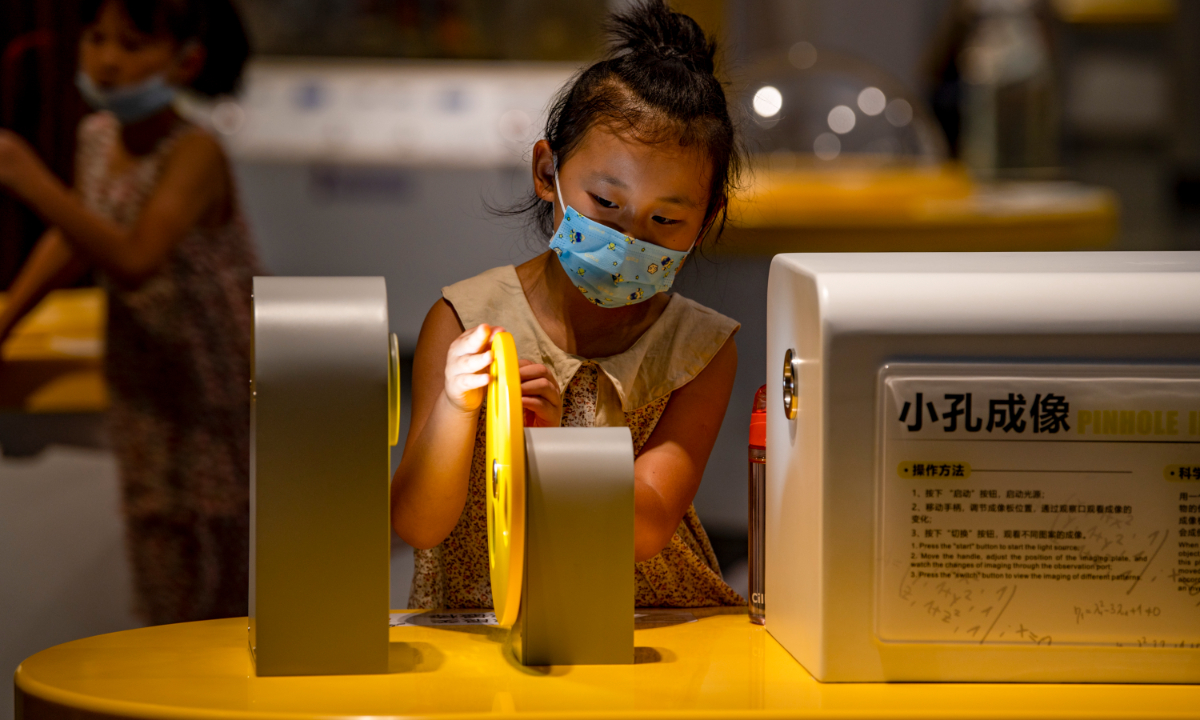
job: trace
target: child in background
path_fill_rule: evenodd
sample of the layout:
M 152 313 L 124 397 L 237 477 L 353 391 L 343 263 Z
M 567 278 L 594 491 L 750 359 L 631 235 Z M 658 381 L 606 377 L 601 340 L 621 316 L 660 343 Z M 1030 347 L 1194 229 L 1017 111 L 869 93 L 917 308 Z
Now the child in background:
M 146 622 L 156 624 L 243 615 L 247 613 L 248 525 L 250 298 L 252 276 L 260 273 L 258 260 L 239 208 L 229 164 L 219 144 L 207 133 L 181 118 L 171 106 L 178 87 L 214 97 L 235 90 L 249 49 L 240 20 L 228 0 L 88 0 L 82 3 L 84 28 L 80 42 L 79 90 L 97 111 L 80 122 L 75 189 L 65 188 L 17 135 L 0 130 L 0 183 L 41 215 L 50 226 L 12 286 L 0 317 L 0 343 L 45 294 L 95 267 L 108 294 L 106 373 L 111 395 L 110 434 L 119 465 L 138 613 Z
M 532 148 L 534 195 L 525 206 L 551 249 L 519 267 L 503 266 L 445 288 L 423 323 L 414 360 L 412 420 L 404 454 L 392 483 L 392 522 L 398 534 L 417 549 L 410 608 L 478 608 L 491 606 L 486 530 L 484 425 L 480 418 L 491 355 L 488 342 L 501 326 L 513 334 L 521 358 L 522 399 L 528 424 L 550 426 L 629 426 L 635 448 L 635 603 L 637 607 L 735 605 L 745 602 L 723 581 L 712 548 L 691 504 L 725 412 L 736 371 L 735 322 L 667 290 L 689 252 L 717 225 L 718 236 L 729 191 L 741 163 L 722 85 L 714 76 L 714 44 L 691 18 L 671 11 L 662 0 L 651 0 L 611 19 L 616 43 L 608 58 L 590 66 L 561 91 L 548 117 L 545 137 Z

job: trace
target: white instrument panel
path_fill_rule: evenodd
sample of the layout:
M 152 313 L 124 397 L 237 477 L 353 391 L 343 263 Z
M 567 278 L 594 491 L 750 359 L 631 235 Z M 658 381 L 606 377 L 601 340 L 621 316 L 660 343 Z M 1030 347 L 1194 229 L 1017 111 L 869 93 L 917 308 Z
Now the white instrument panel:
M 1200 262 L 1195 253 L 1001 253 L 787 254 L 774 257 L 768 286 L 766 548 L 767 630 L 820 681 L 1121 682 L 1196 682 L 1200 675 L 1200 613 L 1193 528 L 1200 530 L 1200 458 L 1194 453 L 1200 439 Z

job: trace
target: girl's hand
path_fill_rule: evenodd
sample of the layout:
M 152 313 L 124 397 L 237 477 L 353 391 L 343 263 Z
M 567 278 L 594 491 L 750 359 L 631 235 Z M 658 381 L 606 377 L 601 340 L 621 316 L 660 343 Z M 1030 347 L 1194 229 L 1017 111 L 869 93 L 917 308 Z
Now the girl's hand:
M 545 365 L 522 359 L 519 362 L 525 425 L 529 427 L 557 427 L 561 424 L 562 412 L 562 401 L 559 386 L 554 376 Z
M 482 324 L 465 332 L 452 342 L 447 353 L 444 392 L 446 398 L 452 407 L 464 413 L 472 413 L 478 410 L 482 403 L 486 386 L 489 380 L 489 367 L 492 361 L 490 346 L 492 336 L 504 328 Z
M 24 196 L 27 188 L 48 170 L 27 142 L 18 135 L 8 130 L 0 129 L 0 183 L 19 195 Z

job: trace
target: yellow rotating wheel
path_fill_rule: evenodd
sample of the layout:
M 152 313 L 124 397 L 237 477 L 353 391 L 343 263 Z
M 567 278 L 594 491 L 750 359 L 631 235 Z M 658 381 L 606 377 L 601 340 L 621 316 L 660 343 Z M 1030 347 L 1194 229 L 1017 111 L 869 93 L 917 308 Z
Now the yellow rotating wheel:
M 389 333 L 389 340 L 388 405 L 388 447 L 398 445 L 401 420 L 401 376 L 398 338 L 395 333 Z
M 520 603 L 525 553 L 525 453 L 520 381 L 515 341 L 508 332 L 500 332 L 492 338 L 493 360 L 489 370 L 486 419 L 487 519 L 491 589 L 496 618 L 501 627 L 510 627 L 515 621 Z

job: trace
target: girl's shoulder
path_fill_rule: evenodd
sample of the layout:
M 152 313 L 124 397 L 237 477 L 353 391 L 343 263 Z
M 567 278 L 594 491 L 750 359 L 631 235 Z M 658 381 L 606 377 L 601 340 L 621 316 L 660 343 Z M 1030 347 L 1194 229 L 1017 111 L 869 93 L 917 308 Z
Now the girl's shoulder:
M 182 154 L 192 159 L 215 160 L 223 164 L 225 160 L 223 147 L 213 134 L 200 125 L 181 118 L 177 126 L 159 141 L 157 145 L 144 159 L 152 161 L 170 159 Z M 120 134 L 120 123 L 111 113 L 100 111 L 83 116 L 77 128 L 77 156 L 85 163 L 89 161 L 98 162 L 106 158 L 109 151 Z
M 518 274 L 513 266 L 507 265 L 494 268 L 442 288 L 443 297 L 458 313 L 466 328 L 485 322 L 495 324 L 497 315 L 528 311 L 528 305 Z M 741 326 L 736 321 L 716 311 L 677 293 L 672 293 L 670 300 L 660 316 L 642 338 L 674 334 L 681 329 L 710 329 L 728 338 Z
M 223 146 L 211 133 L 202 127 L 185 121 L 161 142 L 155 153 L 163 158 L 164 163 L 185 162 L 197 168 L 203 168 L 219 173 L 223 171 L 227 162 Z
M 670 332 L 674 332 L 681 326 L 687 326 L 693 328 L 710 328 L 726 336 L 731 335 L 740 327 L 740 323 L 717 311 L 678 293 L 672 293 L 671 300 L 663 314 L 667 318 L 666 323 L 672 326 Z
M 492 269 L 442 288 L 443 299 L 453 307 L 464 327 L 468 329 L 482 323 L 495 324 L 504 324 L 504 319 L 516 314 L 521 314 L 529 308 L 514 266 L 506 265 Z
M 677 293 L 673 293 L 668 304 L 658 319 L 628 351 L 619 355 L 598 360 L 598 364 L 613 381 L 618 390 L 626 413 L 656 401 L 689 383 L 704 370 L 723 347 L 730 342 L 741 326 L 737 321 Z

